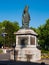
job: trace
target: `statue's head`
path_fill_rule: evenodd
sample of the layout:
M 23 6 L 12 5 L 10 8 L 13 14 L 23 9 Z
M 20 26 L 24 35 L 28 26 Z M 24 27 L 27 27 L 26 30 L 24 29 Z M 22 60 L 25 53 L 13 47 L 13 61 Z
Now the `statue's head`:
M 28 12 L 28 6 L 25 6 L 24 13 Z

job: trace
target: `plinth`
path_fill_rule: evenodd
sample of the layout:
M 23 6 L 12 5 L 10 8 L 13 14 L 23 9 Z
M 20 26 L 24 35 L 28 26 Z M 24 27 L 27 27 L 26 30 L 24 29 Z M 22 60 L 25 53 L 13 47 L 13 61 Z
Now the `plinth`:
M 14 33 L 16 36 L 16 45 L 15 49 L 16 53 L 15 56 L 17 61 L 30 61 L 31 62 L 36 61 L 41 59 L 41 52 L 37 47 L 37 42 L 38 44 L 37 39 L 37 32 L 36 34 L 33 30 L 29 29 L 21 29 Z

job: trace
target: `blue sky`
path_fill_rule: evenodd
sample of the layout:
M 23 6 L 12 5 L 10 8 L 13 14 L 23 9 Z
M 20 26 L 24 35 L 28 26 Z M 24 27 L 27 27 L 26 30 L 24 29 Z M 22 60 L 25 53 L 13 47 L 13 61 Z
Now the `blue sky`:
M 5 20 L 9 20 L 13 22 L 14 21 L 18 21 L 18 22 L 20 25 L 21 27 L 22 23 L 22 14 L 25 6 L 28 5 L 29 7 L 29 13 L 31 18 L 30 23 L 30 28 L 31 26 L 36 28 L 45 23 L 45 22 L 49 17 L 49 0 L 0 0 L 0 22 L 4 21 Z

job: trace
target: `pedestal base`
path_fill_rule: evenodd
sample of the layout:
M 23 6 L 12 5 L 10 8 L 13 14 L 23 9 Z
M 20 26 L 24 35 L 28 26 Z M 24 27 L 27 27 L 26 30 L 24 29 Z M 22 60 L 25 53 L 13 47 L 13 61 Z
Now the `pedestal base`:
M 41 51 L 39 49 L 35 48 L 24 48 L 22 49 L 17 49 L 17 53 L 15 54 L 15 59 L 18 61 L 27 61 L 31 62 L 36 61 L 41 59 Z M 14 57 L 13 59 L 14 55 L 12 53 L 11 55 L 11 59 L 15 60 L 14 59 Z

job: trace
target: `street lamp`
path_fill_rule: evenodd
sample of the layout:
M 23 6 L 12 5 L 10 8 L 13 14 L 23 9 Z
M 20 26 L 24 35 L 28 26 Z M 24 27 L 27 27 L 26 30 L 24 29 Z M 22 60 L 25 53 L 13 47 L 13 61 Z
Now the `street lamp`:
M 14 62 L 15 60 L 15 51 L 16 43 L 13 43 L 12 48 L 13 46 L 14 54 Z
M 5 46 L 5 37 L 6 33 L 4 33 L 5 31 L 5 27 L 2 27 L 2 31 L 1 35 L 4 39 L 4 43 L 3 41 L 4 45 L 2 46 Z
M 4 48 L 5 46 L 5 37 L 7 33 L 3 33 L 1 34 L 4 38 Z

